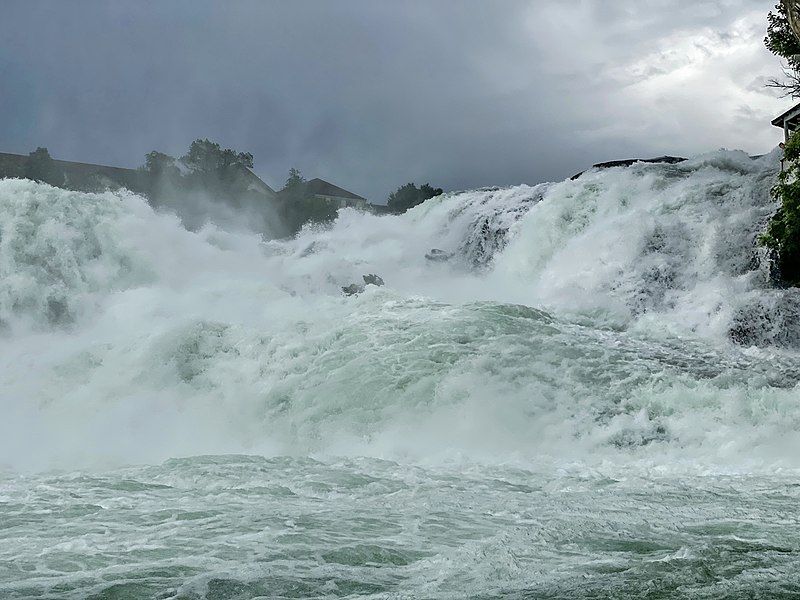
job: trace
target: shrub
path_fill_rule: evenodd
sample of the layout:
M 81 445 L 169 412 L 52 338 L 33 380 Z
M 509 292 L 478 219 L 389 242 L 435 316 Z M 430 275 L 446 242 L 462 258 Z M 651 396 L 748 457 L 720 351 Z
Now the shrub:
M 306 181 L 298 169 L 292 168 L 284 186 L 278 193 L 280 206 L 279 210 L 285 226 L 291 234 L 298 232 L 305 223 L 327 223 L 336 219 L 338 212 L 338 205 L 334 202 L 316 197 L 308 191 Z
M 778 183 L 772 188 L 772 194 L 781 204 L 778 210 L 769 223 L 765 232 L 760 239 L 761 243 L 775 253 L 780 279 L 783 283 L 792 286 L 800 285 L 800 133 L 794 133 L 785 145 L 784 154 L 786 167 L 779 176 Z
M 432 197 L 437 196 L 443 193 L 442 188 L 432 188 L 429 183 L 424 184 L 418 188 L 415 183 L 409 183 L 400 187 L 389 195 L 387 204 L 390 210 L 395 213 L 400 214 Z
M 34 151 L 29 153 L 29 157 L 26 163 L 25 174 L 26 178 L 39 182 L 43 182 L 57 187 L 64 185 L 64 174 L 56 165 L 49 153 L 47 148 L 39 147 Z

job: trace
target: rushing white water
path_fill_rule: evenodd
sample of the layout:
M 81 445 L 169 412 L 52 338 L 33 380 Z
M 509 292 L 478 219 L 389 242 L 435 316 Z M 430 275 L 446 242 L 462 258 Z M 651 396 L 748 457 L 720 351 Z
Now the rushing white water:
M 771 289 L 767 262 L 755 239 L 776 207 L 768 194 L 778 168 L 776 155 L 754 160 L 739 152 L 717 152 L 675 165 L 642 164 L 587 173 L 573 182 L 445 194 L 399 216 L 372 216 L 346 209 L 331 228 L 305 230 L 292 241 L 270 241 L 209 226 L 192 233 L 130 193 L 82 194 L 19 180 L 0 180 L 0 462 L 6 470 L 0 477 L 0 591 L 8 597 L 252 598 L 256 596 L 571 597 L 640 594 L 659 580 L 669 593 L 709 597 L 770 589 L 776 594 L 797 592 L 798 540 L 784 531 L 796 525 L 794 479 L 800 467 L 800 299 L 794 290 Z M 347 297 L 341 287 L 378 273 L 387 284 Z

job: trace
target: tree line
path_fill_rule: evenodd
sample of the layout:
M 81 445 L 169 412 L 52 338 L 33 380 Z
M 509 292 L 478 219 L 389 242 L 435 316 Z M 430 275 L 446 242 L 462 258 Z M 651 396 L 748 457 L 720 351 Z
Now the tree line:
M 766 231 L 760 238 L 760 243 L 769 249 L 773 254 L 777 268 L 779 281 L 785 285 L 796 286 L 800 285 L 800 133 L 792 133 L 784 147 L 784 162 L 786 166 L 779 175 L 778 182 L 772 189 L 772 194 L 780 203 L 779 208 L 768 224 Z M 800 40 L 792 28 L 786 4 L 780 1 L 768 15 L 765 45 L 773 53 L 786 61 L 783 65 L 784 79 L 772 79 L 768 86 L 780 89 L 785 97 L 800 98 Z
M 248 170 L 253 168 L 254 160 L 252 153 L 226 148 L 208 139 L 195 139 L 183 156 L 177 157 L 155 150 L 146 154 L 144 162 L 136 171 L 142 176 L 118 184 L 145 195 L 154 206 L 168 206 L 180 211 L 191 203 L 195 194 L 203 194 L 235 208 L 257 208 L 265 202 L 262 191 L 253 188 L 253 176 Z M 322 224 L 329 223 L 337 217 L 339 207 L 335 202 L 315 196 L 308 187 L 308 183 L 298 169 L 292 167 L 272 206 L 288 234 L 295 234 L 307 223 Z M 46 148 L 39 147 L 29 154 L 25 169 L 25 176 L 30 179 L 61 187 L 86 191 L 100 191 L 103 182 L 76 179 L 72 173 L 69 178 L 56 164 Z M 427 200 L 443 193 L 442 188 L 434 188 L 428 182 L 419 186 L 410 181 L 388 195 L 386 209 L 372 205 L 375 211 L 401 214 Z

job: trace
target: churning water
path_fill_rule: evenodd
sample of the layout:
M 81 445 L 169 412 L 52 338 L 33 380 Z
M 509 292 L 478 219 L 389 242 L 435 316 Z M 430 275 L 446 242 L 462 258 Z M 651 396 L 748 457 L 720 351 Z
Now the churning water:
M 770 289 L 768 264 L 755 240 L 775 207 L 769 195 L 778 159 L 718 151 L 677 165 L 644 165 L 590 172 L 571 182 L 446 194 L 399 216 L 376 217 L 345 209 L 330 229 L 306 230 L 291 241 L 264 241 L 256 235 L 208 226 L 194 233 L 134 195 L 74 193 L 20 180 L 0 181 L 0 598 L 494 598 L 800 598 L 800 298 L 795 290 Z M 373 272 L 387 281 L 348 298 L 340 289 Z

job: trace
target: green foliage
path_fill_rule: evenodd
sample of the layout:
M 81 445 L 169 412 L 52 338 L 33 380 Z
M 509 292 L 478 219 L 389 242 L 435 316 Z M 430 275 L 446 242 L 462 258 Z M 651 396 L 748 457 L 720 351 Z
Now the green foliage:
M 308 191 L 306 181 L 298 169 L 292 168 L 284 186 L 278 193 L 280 204 L 280 214 L 290 233 L 294 234 L 301 229 L 304 224 L 309 222 L 321 224 L 333 221 L 338 213 L 338 205 L 334 202 L 316 197 Z
M 779 176 L 778 182 L 770 192 L 780 203 L 780 207 L 768 224 L 766 231 L 760 238 L 760 243 L 771 250 L 775 256 L 780 281 L 787 285 L 795 286 L 800 285 L 800 134 L 793 134 L 786 143 L 784 150 L 784 163 L 786 167 Z M 768 24 L 765 45 L 772 52 L 787 61 L 788 67 L 785 71 L 789 82 L 774 81 L 769 85 L 783 89 L 793 96 L 800 96 L 800 40 L 791 28 L 784 4 L 780 1 L 775 7 L 775 11 L 768 14 Z
M 428 199 L 439 195 L 443 193 L 442 188 L 433 188 L 428 183 L 424 184 L 418 188 L 414 183 L 407 183 L 396 190 L 389 195 L 387 204 L 391 212 L 398 214 L 403 213 Z
M 56 165 L 54 161 L 49 154 L 48 148 L 39 147 L 34 151 L 29 153 L 29 157 L 26 163 L 25 173 L 25 177 L 34 181 L 47 183 L 54 186 L 62 186 L 64 183 L 64 174 Z
M 797 70 L 800 65 L 800 41 L 791 29 L 785 9 L 781 1 L 775 7 L 775 12 L 770 11 L 768 15 L 768 21 L 767 34 L 764 41 L 766 46 L 771 52 L 780 57 L 786 59 L 791 68 Z
M 283 188 L 282 188 L 281 192 L 288 194 L 291 194 L 296 197 L 305 195 L 305 187 L 306 181 L 299 169 L 291 168 L 288 176 Z
M 157 151 L 152 151 L 145 156 L 145 163 L 144 170 L 152 176 L 159 177 L 168 173 L 178 174 L 179 172 L 175 163 L 176 159 L 173 157 Z
M 153 151 L 145 155 L 145 165 L 140 169 L 147 174 L 149 182 L 146 187 L 152 200 L 157 203 L 166 200 L 171 196 L 201 192 L 214 194 L 235 205 L 239 204 L 242 196 L 247 195 L 249 181 L 243 171 L 253 167 L 253 157 L 251 153 L 239 152 L 229 148 L 224 150 L 218 143 L 205 139 L 196 139 L 191 145 L 188 151 L 180 160 L 161 152 Z M 179 169 L 181 162 L 188 169 L 183 172 Z
M 766 232 L 760 237 L 760 242 L 775 253 L 781 281 L 788 285 L 795 286 L 800 285 L 800 133 L 796 133 L 791 136 L 784 149 L 786 167 L 779 176 L 778 183 L 772 189 L 773 196 L 781 202 L 781 206 L 769 222 Z
M 220 145 L 207 139 L 196 139 L 191 145 L 188 152 L 182 159 L 186 164 L 198 172 L 222 181 L 233 178 L 244 168 L 253 168 L 253 157 L 252 153 L 237 152 L 232 149 L 222 149 Z
M 779 2 L 775 7 L 775 11 L 768 14 L 768 21 L 767 34 L 764 41 L 767 48 L 776 55 L 786 60 L 783 70 L 785 78 L 783 80 L 771 79 L 766 86 L 781 90 L 783 96 L 800 97 L 800 41 L 796 33 L 792 30 L 784 2 Z

